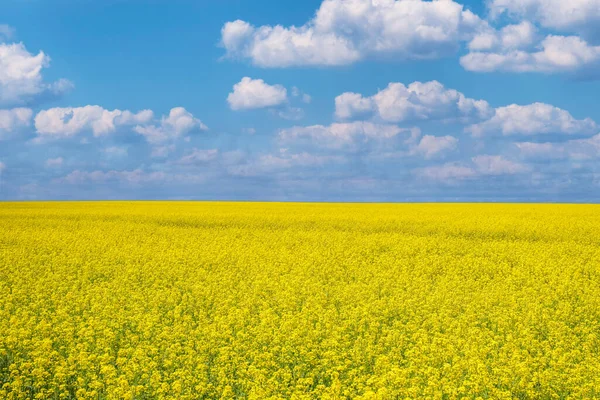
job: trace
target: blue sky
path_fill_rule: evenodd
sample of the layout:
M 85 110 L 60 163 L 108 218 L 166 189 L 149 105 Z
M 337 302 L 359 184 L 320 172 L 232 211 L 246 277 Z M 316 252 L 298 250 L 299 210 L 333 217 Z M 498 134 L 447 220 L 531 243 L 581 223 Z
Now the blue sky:
M 72 0 L 4 0 L 0 10 L 0 199 L 211 199 L 321 201 L 535 201 L 596 202 L 600 193 L 600 1 L 518 0 L 493 0 L 486 2 L 395 0 L 255 1 Z

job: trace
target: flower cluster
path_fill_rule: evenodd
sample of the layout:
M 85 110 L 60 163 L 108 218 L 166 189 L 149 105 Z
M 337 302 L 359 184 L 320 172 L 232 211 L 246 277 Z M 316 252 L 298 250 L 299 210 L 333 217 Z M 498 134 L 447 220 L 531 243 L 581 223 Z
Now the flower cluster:
M 316 399 L 386 399 L 409 398 L 450 399 L 600 398 L 600 207 L 588 205 L 479 205 L 301 204 L 157 202 L 84 203 L 4 203 L 0 209 L 0 399 Z

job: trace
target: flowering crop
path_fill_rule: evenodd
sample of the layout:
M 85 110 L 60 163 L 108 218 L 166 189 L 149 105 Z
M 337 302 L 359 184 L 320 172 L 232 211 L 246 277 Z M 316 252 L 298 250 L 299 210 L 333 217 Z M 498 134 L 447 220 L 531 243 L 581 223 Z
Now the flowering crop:
M 591 205 L 355 204 L 201 203 L 191 202 L 94 202 L 86 203 L 0 203 L 0 399 L 196 399 L 200 398 L 297 399 L 382 399 L 409 398 L 454 399 L 575 399 L 600 397 L 600 207 Z

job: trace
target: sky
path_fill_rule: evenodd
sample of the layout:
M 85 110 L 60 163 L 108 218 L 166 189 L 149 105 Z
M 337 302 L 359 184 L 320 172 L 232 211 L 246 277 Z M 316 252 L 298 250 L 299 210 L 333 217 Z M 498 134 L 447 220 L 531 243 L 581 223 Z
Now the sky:
M 374 202 L 449 201 L 552 202 L 599 202 L 600 188 L 600 0 L 497 0 L 458 2 L 450 0 L 304 0 L 3 0 L 0 6 L 0 200 L 162 199 Z

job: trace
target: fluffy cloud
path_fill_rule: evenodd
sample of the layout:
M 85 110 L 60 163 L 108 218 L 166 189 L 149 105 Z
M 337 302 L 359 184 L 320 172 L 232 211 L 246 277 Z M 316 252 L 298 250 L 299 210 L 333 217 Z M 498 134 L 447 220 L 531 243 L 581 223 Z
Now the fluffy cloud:
M 8 105 L 23 104 L 31 102 L 40 96 L 55 95 L 59 95 L 72 88 L 72 84 L 66 80 L 60 80 L 52 84 L 44 83 L 42 75 L 42 69 L 49 66 L 50 58 L 41 51 L 36 55 L 29 53 L 22 43 L 6 44 L 0 42 L 0 105 Z
M 99 106 L 78 107 L 54 108 L 40 111 L 35 118 L 35 125 L 38 136 L 37 142 L 41 142 L 45 139 L 69 138 L 87 131 L 91 132 L 97 137 L 113 133 L 120 127 L 132 127 L 135 132 L 145 137 L 150 144 L 157 145 L 178 138 L 196 129 L 203 130 L 208 129 L 205 125 L 182 107 L 172 108 L 168 116 L 163 116 L 160 121 L 154 123 L 154 113 L 150 110 L 144 110 L 136 113 L 126 110 L 107 110 Z
M 85 131 L 91 131 L 96 137 L 108 134 L 114 132 L 118 126 L 133 125 L 147 123 L 153 118 L 153 113 L 149 110 L 144 110 L 136 114 L 129 111 L 114 110 L 110 111 L 98 106 L 90 105 L 83 107 L 78 107 L 54 108 L 40 111 L 35 118 L 35 125 L 38 135 L 45 138 L 62 138 L 71 137 Z
M 510 16 L 538 22 L 543 27 L 557 30 L 580 33 L 586 35 L 597 35 L 600 31 L 600 0 L 492 0 L 489 4 L 492 17 L 496 18 L 505 12 Z
M 368 98 L 356 93 L 345 93 L 335 98 L 337 118 L 345 119 L 372 114 L 382 120 L 389 122 L 400 122 L 430 119 L 458 119 L 462 120 L 487 118 L 491 115 L 492 111 L 489 105 L 486 101 L 468 98 L 458 91 L 451 89 L 447 89 L 440 83 L 436 81 L 428 82 L 414 82 L 406 86 L 401 83 L 390 83 L 387 88 Z
M 546 73 L 569 72 L 576 72 L 581 71 L 591 73 L 600 66 L 600 46 L 591 46 L 584 40 L 575 36 L 563 36 L 549 35 L 538 45 L 539 49 L 529 50 L 522 50 L 511 48 L 501 48 L 495 51 L 484 52 L 474 51 L 460 58 L 460 64 L 469 71 L 482 72 L 500 71 L 517 72 L 542 72 Z M 482 47 L 486 45 L 483 39 L 475 42 L 474 47 Z M 492 49 L 495 45 L 491 43 Z
M 468 48 L 472 51 L 483 51 L 500 50 L 505 51 L 529 48 L 536 41 L 537 35 L 537 30 L 533 24 L 527 21 L 524 21 L 514 25 L 508 25 L 497 31 L 489 27 L 477 33 L 469 43 Z
M 332 148 L 339 148 L 356 145 L 359 142 L 365 143 L 371 141 L 383 140 L 392 138 L 407 130 L 391 125 L 382 125 L 369 122 L 354 122 L 350 123 L 335 123 L 328 126 L 318 125 L 303 127 L 295 127 L 279 131 L 279 138 L 285 142 L 292 142 L 306 140 L 314 144 Z
M 6 135 L 16 131 L 24 127 L 30 126 L 33 113 L 31 109 L 25 108 L 16 108 L 9 110 L 0 110 L 0 140 L 2 140 Z
M 256 27 L 242 20 L 226 23 L 222 29 L 222 44 L 229 57 L 249 59 L 259 67 L 285 67 L 305 65 L 323 65 L 328 66 L 349 64 L 371 56 L 393 56 L 398 59 L 431 59 L 454 53 L 462 40 L 467 40 L 484 24 L 478 17 L 454 1 L 429 1 L 415 0 L 407 1 L 385 0 L 324 0 L 314 18 L 301 27 L 266 26 Z
M 194 130 L 206 130 L 208 129 L 200 120 L 196 118 L 183 107 L 177 107 L 170 110 L 169 116 L 163 116 L 159 124 L 151 125 L 137 125 L 134 129 L 137 133 L 144 136 L 150 144 L 159 144 L 171 140 L 176 139 Z
M 45 163 L 45 166 L 49 168 L 54 168 L 62 166 L 64 160 L 62 157 L 59 157 L 55 158 L 47 159 Z
M 277 106 L 286 103 L 288 99 L 287 95 L 287 91 L 282 85 L 270 85 L 266 83 L 261 79 L 253 79 L 249 77 L 244 77 L 240 82 L 234 85 L 233 92 L 229 94 L 227 100 L 232 110 L 242 110 L 262 108 Z
M 447 136 L 438 137 L 430 135 L 426 135 L 421 138 L 418 144 L 413 148 L 412 153 L 415 154 L 422 154 L 426 159 L 430 159 L 434 157 L 453 150 L 457 148 L 458 141 L 455 137 L 447 135 Z
M 523 106 L 514 104 L 508 106 L 497 108 L 493 117 L 488 120 L 481 123 L 472 125 L 465 129 L 476 137 L 499 134 L 504 136 L 517 135 L 560 134 L 592 134 L 597 128 L 596 122 L 588 118 L 581 120 L 575 119 L 568 111 L 543 103 L 534 103 L 532 104 Z

